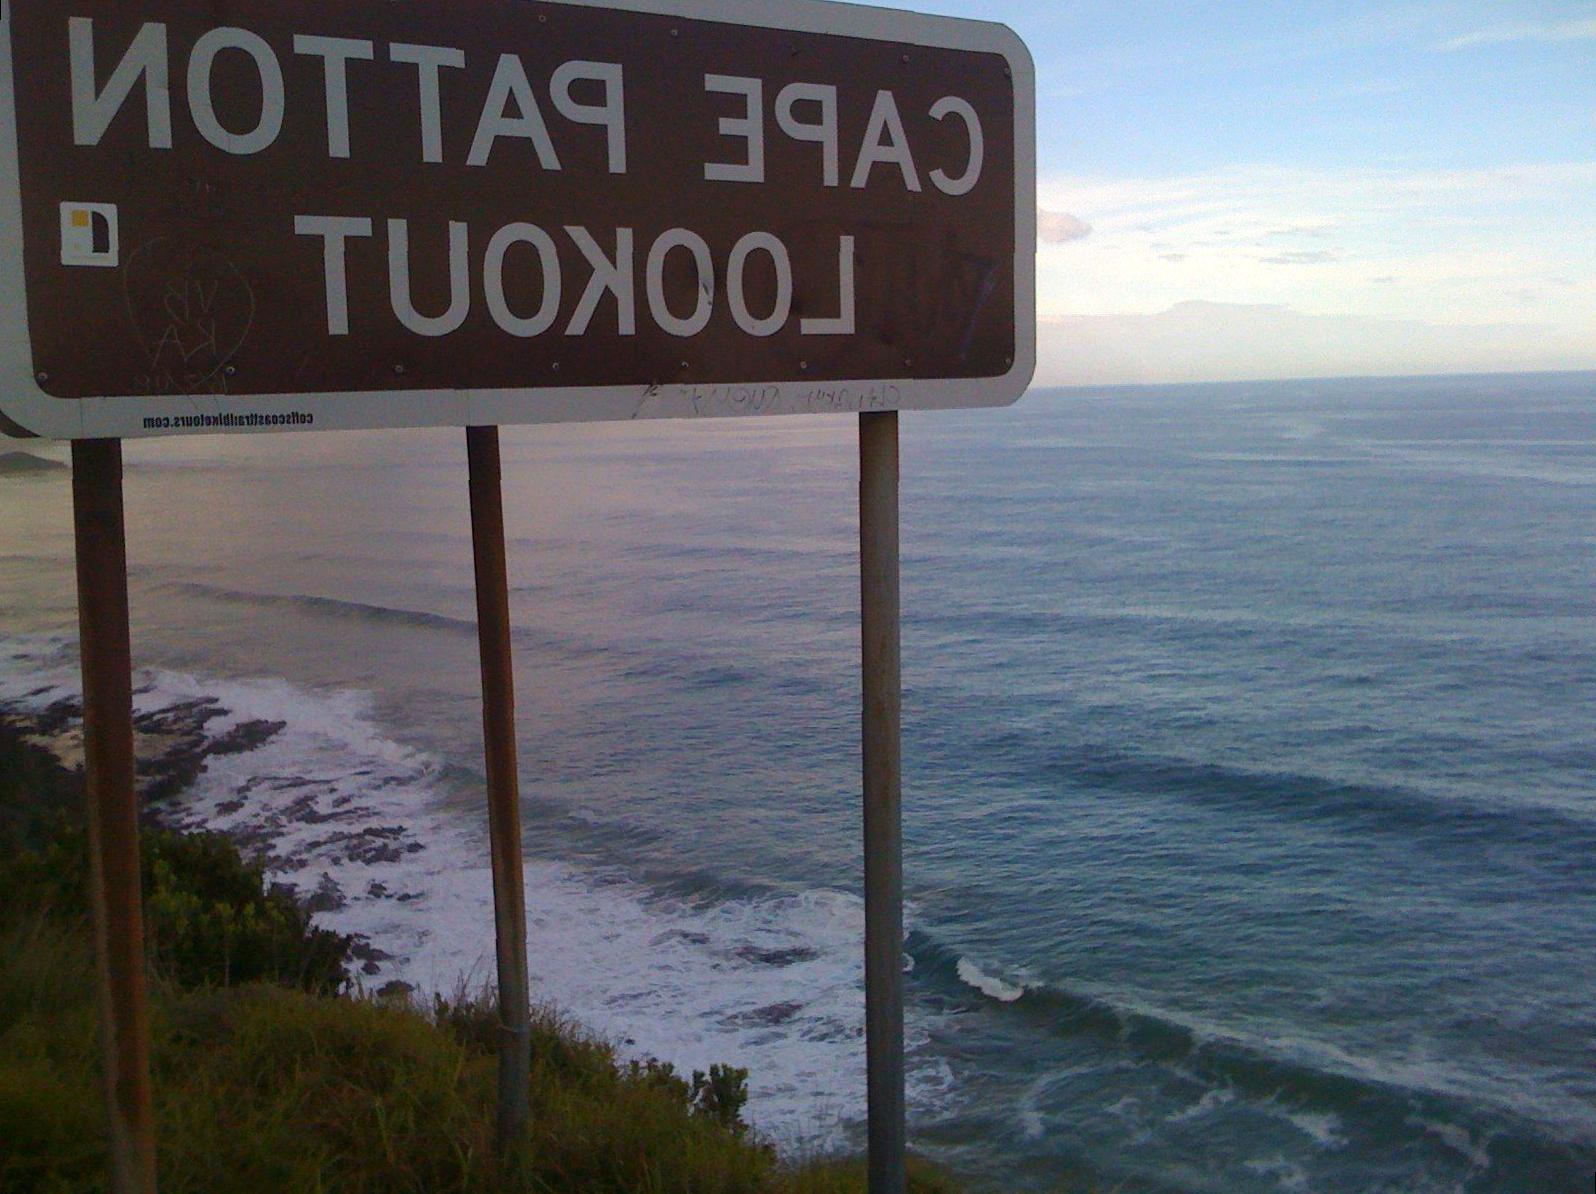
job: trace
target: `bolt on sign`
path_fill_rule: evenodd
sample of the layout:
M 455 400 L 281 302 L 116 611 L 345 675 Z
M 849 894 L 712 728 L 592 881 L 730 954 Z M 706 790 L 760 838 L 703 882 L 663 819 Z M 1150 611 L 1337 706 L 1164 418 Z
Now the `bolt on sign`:
M 672 0 L 601 3 L 516 0 L 172 0 L 111 4 L 0 0 L 0 427 L 64 439 L 205 431 L 412 426 L 998 405 L 1016 399 L 1034 366 L 1034 89 L 1030 57 L 1002 25 L 803 0 Z

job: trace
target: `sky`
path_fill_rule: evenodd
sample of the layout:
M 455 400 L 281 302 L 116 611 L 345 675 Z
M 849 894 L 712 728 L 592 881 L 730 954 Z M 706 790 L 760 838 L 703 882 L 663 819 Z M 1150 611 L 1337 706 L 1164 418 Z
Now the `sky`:
M 1596 368 L 1596 3 L 1158 3 L 1141 0 L 911 0 L 918 11 L 1002 21 L 1023 36 L 1036 62 L 1038 123 L 1038 384 L 1082 384 L 1513 370 Z

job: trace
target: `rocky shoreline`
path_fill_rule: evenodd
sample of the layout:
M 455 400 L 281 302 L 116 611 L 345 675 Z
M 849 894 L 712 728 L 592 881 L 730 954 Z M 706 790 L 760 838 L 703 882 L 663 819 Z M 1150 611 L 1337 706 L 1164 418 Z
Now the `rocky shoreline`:
M 134 712 L 135 786 L 143 825 L 182 832 L 221 831 L 250 860 L 263 865 L 274 887 L 288 891 L 309 914 L 327 913 L 345 907 L 351 897 L 330 873 L 307 874 L 330 853 L 354 863 L 390 863 L 425 849 L 402 826 L 361 824 L 367 811 L 344 799 L 342 807 L 325 807 L 340 800 L 319 781 L 305 777 L 255 776 L 235 788 L 230 797 L 214 802 L 213 812 L 231 815 L 232 824 L 216 825 L 206 811 L 189 806 L 182 799 L 219 759 L 259 750 L 286 729 L 285 721 L 262 719 L 237 720 L 218 697 L 197 697 Z M 81 698 L 54 696 L 55 690 L 43 687 L 28 695 L 46 702 L 35 707 L 17 703 L 0 704 L 0 765 L 8 772 L 29 772 L 31 785 L 61 807 L 83 800 L 83 714 Z M 394 956 L 357 931 L 349 951 L 363 979 L 378 977 Z M 316 826 L 346 822 L 299 850 L 284 842 L 284 830 L 292 826 Z M 362 897 L 407 902 L 417 894 L 394 891 L 378 879 L 368 884 Z M 280 799 L 255 809 L 257 816 L 241 816 L 258 788 L 270 788 Z M 404 994 L 415 989 L 407 982 L 391 980 L 376 987 L 376 995 Z M 147 697 L 151 690 L 142 687 L 134 697 Z

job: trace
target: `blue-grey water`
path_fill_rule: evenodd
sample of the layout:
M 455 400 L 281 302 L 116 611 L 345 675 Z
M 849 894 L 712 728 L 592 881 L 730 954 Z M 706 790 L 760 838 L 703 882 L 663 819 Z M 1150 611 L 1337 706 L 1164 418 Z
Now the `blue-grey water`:
M 1596 374 L 1566 374 L 1034 392 L 1012 410 L 903 416 L 903 631 L 911 1129 L 915 1146 L 1000 1190 L 1049 1190 L 1075 1179 L 1128 1191 L 1587 1191 L 1596 1158 Z M 543 993 L 640 1052 L 750 1066 L 755 1121 L 797 1152 L 861 1143 L 856 480 L 853 421 L 823 418 L 505 430 L 504 447 L 534 979 Z M 285 830 L 284 868 L 308 890 L 324 875 L 350 898 L 333 922 L 366 932 L 393 952 L 378 974 L 442 987 L 492 954 L 480 809 L 480 731 L 463 439 L 458 431 L 221 438 L 127 445 L 134 644 L 145 705 L 211 693 L 239 716 L 279 716 L 290 728 L 256 759 L 218 759 L 190 801 L 191 821 L 252 815 L 222 800 L 313 783 L 407 830 L 415 850 L 370 879 L 322 833 Z M 0 476 L 0 699 L 38 702 L 71 688 L 75 623 L 67 484 L 63 474 Z

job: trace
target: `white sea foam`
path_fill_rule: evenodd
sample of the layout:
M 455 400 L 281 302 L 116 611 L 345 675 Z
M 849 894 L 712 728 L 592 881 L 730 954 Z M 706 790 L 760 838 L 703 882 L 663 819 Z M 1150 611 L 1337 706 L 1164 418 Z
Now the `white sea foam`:
M 1467 1159 L 1471 1170 L 1488 1170 L 1492 1163 L 1484 1135 L 1477 1139 L 1467 1128 L 1443 1121 L 1419 1120 L 1419 1124 L 1428 1133 L 1436 1137 L 1446 1146 Z
M 1063 1067 L 1044 1074 L 1030 1082 L 1016 1100 L 1015 1115 L 1026 1139 L 1036 1140 L 1045 1137 L 1055 1123 L 1061 1107 L 1055 1094 L 1059 1088 L 1068 1086 L 1075 1080 L 1088 1075 L 1101 1075 L 1105 1069 L 1115 1068 L 1114 1062 L 1096 1062 L 1082 1065 Z
M 786 895 L 694 901 L 661 897 L 621 873 L 530 859 L 525 867 L 533 996 L 554 1003 L 631 1056 L 657 1056 L 685 1071 L 723 1061 L 750 1069 L 749 1119 L 782 1146 L 816 1153 L 844 1145 L 864 1113 L 862 904 L 854 894 L 821 889 Z M 189 790 L 161 807 L 167 824 L 224 831 L 266 861 L 268 878 L 321 905 L 318 924 L 361 935 L 379 950 L 359 977 L 369 991 L 397 979 L 427 993 L 492 982 L 493 922 L 485 826 L 441 800 L 439 760 L 394 741 L 373 718 L 369 698 L 354 692 L 311 693 L 281 680 L 220 681 L 167 671 L 140 671 L 136 681 L 139 714 L 211 697 L 227 712 L 208 721 L 205 734 L 214 739 L 248 721 L 281 721 L 284 728 L 252 751 L 213 755 Z M 0 703 L 41 708 L 78 693 L 75 646 L 59 639 L 0 640 Z M 935 1114 L 953 1087 L 952 1070 L 930 1050 L 926 1025 L 912 1020 L 908 1027 L 909 1099 L 918 1115 Z
M 1213 1088 L 1205 1092 L 1197 1102 L 1166 1117 L 1168 1122 L 1181 1123 L 1200 1118 L 1234 1101 L 1235 1097 L 1234 1090 L 1227 1088 Z
M 956 973 L 963 982 L 990 997 L 1001 1002 L 1014 1002 L 1025 994 L 1026 989 L 1023 985 L 1009 982 L 996 976 L 990 975 L 969 959 L 960 957 L 956 965 Z
M 1328 1149 L 1340 1148 L 1346 1144 L 1342 1122 L 1338 1116 L 1330 1112 L 1316 1112 L 1293 1109 L 1275 1104 L 1275 1110 L 1279 1117 L 1291 1124 L 1322 1147 Z
M 1110 1115 L 1125 1121 L 1139 1125 L 1145 1122 L 1146 1117 L 1143 1111 L 1142 1099 L 1135 1095 L 1124 1095 L 1105 1108 L 1106 1114 Z
M 1306 1171 L 1298 1164 L 1282 1156 L 1250 1160 L 1245 1163 L 1245 1169 L 1262 1177 L 1275 1179 L 1277 1189 L 1292 1193 L 1310 1190 L 1309 1177 Z
M 0 703 L 41 709 L 65 698 L 75 698 L 81 691 L 75 643 L 58 637 L 34 635 L 28 636 L 0 637 Z

